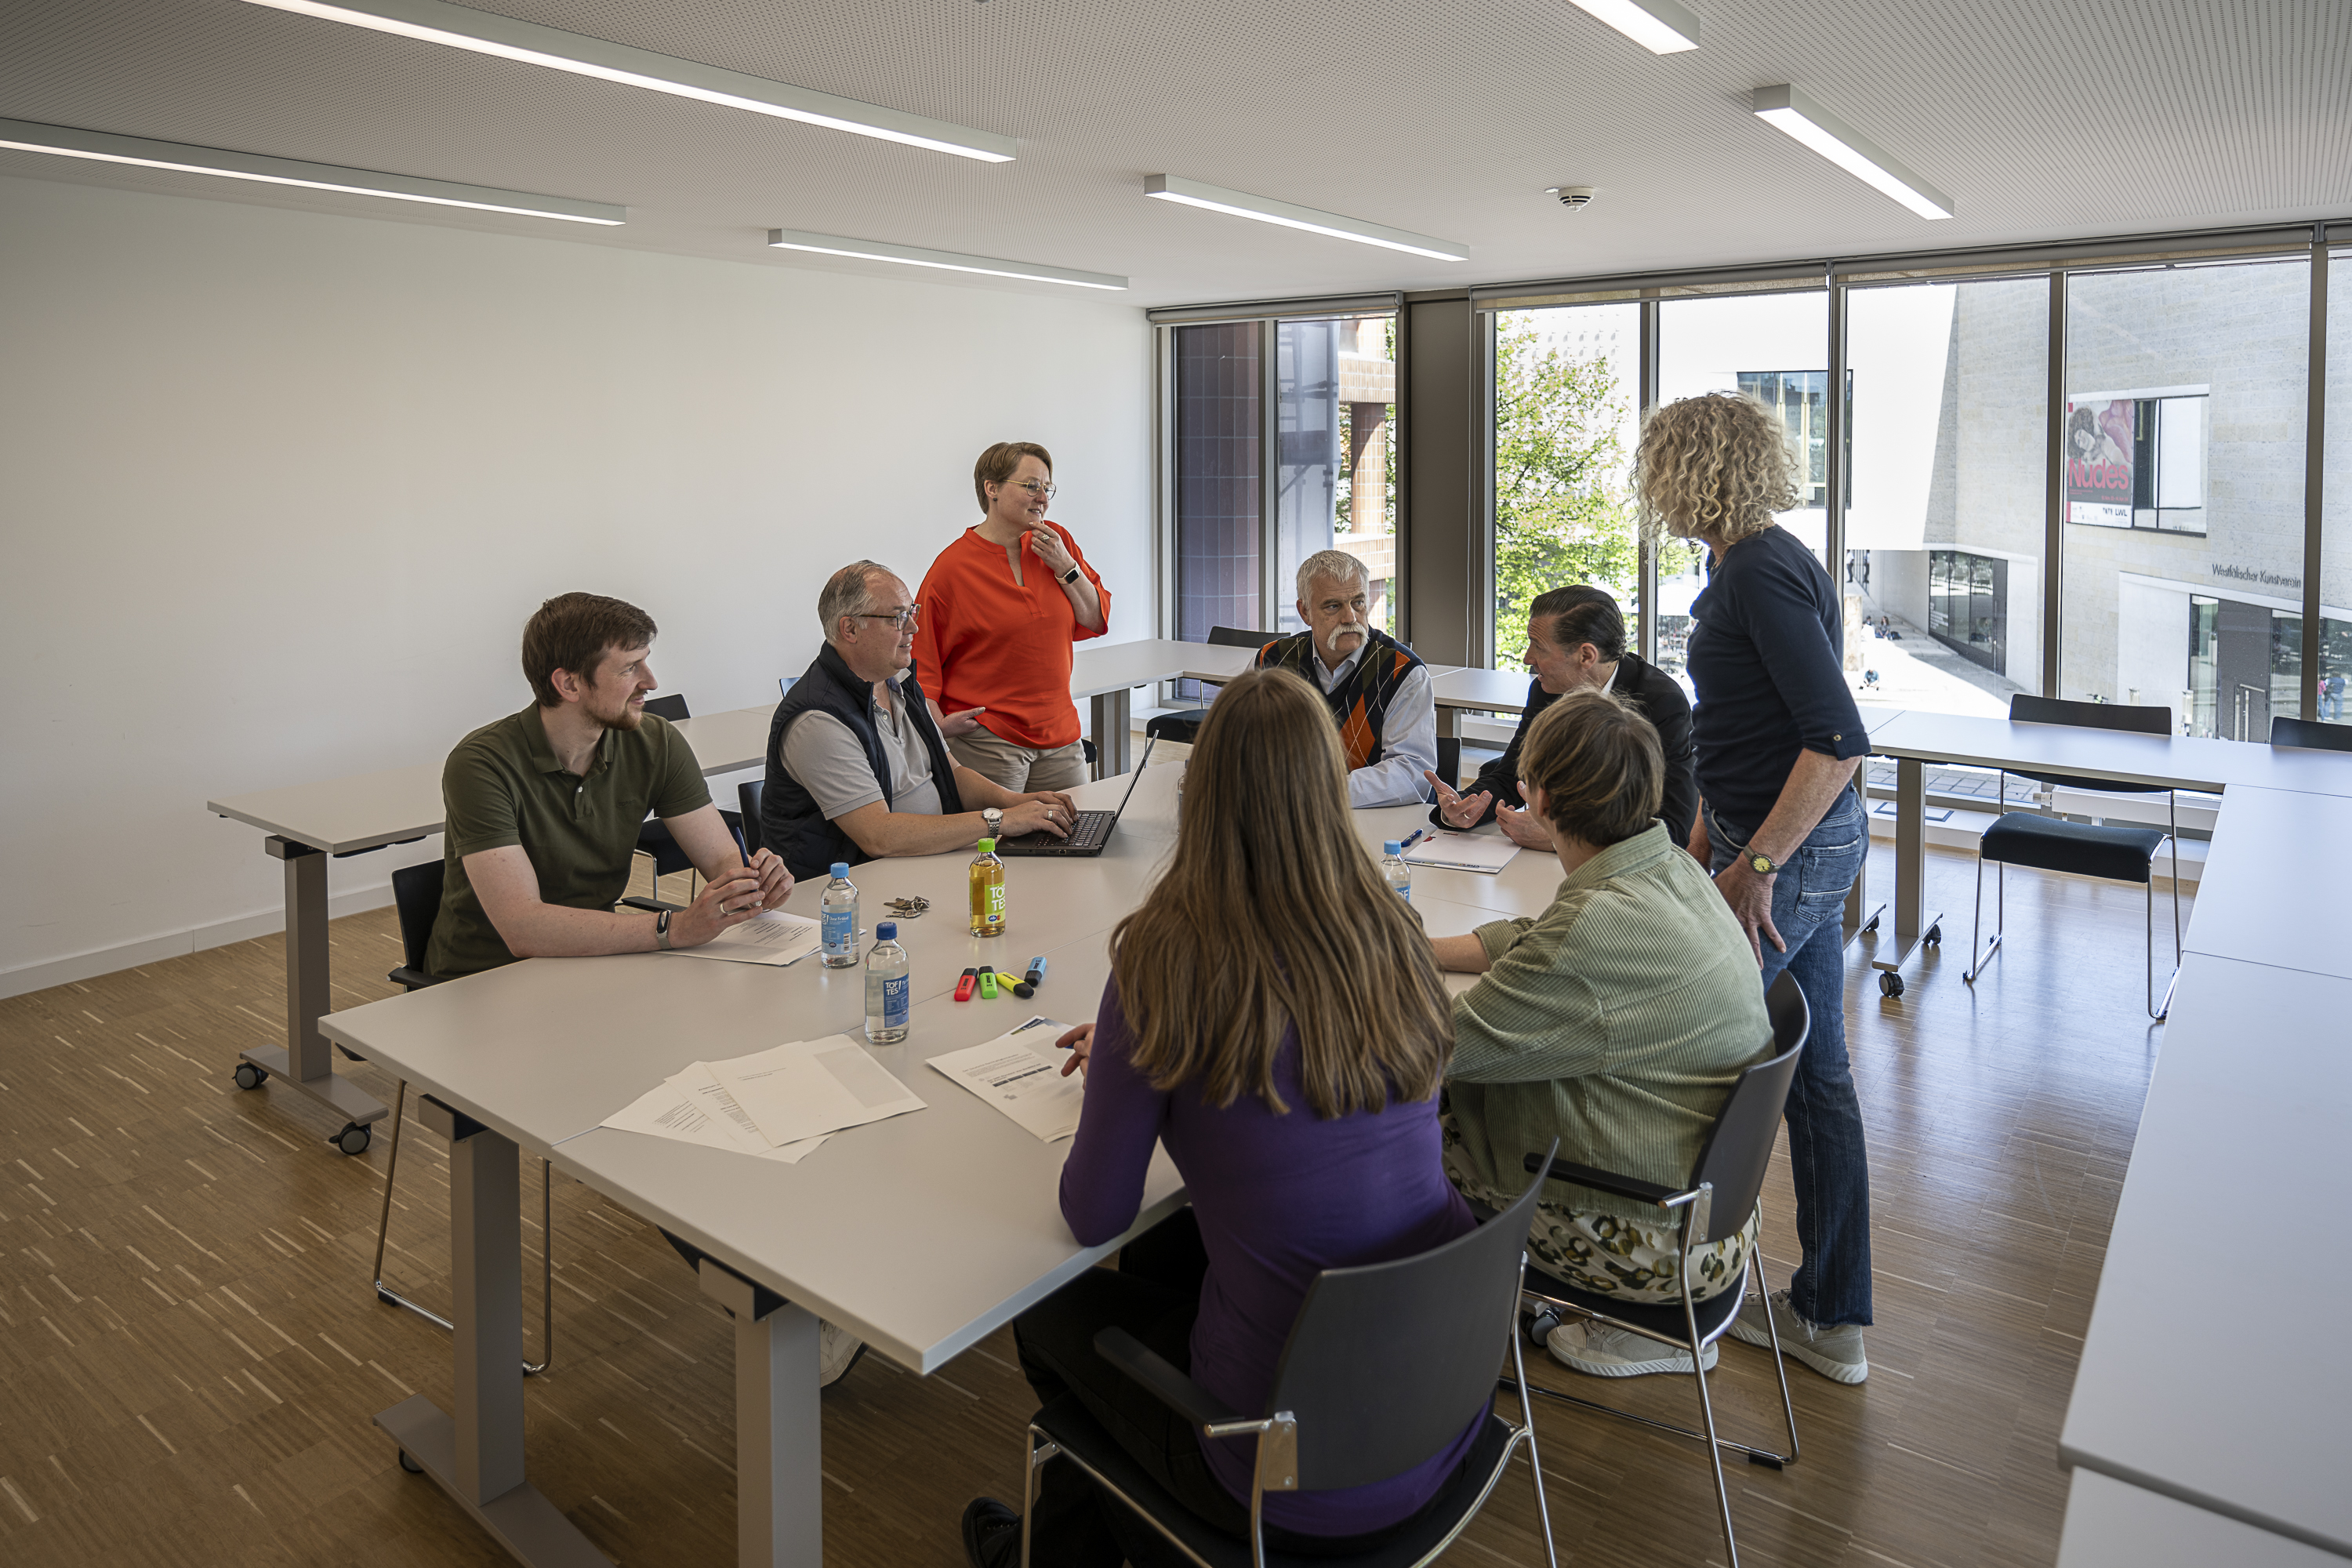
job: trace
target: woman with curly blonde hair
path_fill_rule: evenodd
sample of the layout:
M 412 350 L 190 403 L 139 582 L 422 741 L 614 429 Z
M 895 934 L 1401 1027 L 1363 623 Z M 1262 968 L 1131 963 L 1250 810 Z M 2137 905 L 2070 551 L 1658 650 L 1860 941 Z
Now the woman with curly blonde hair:
M 1813 552 L 1774 521 L 1801 497 L 1795 458 L 1781 418 L 1752 396 L 1717 392 L 1669 404 L 1648 416 L 1636 455 L 1636 481 L 1648 529 L 1704 542 L 1709 553 L 1708 585 L 1693 602 L 1687 669 L 1697 697 L 1692 722 L 1701 807 L 1688 848 L 1714 872 L 1715 882 L 1755 950 L 1765 986 L 1787 968 L 1808 1000 L 1812 1026 L 1786 1107 L 1802 1258 L 1788 1290 L 1746 1305 L 1733 1332 L 1752 1343 L 1769 1344 L 1765 1311 L 1779 1319 L 1780 1343 L 1801 1361 L 1838 1383 L 1862 1383 L 1868 1372 L 1860 1331 L 1872 1321 L 1867 1152 L 1843 1027 L 1843 906 L 1867 849 L 1867 819 L 1852 783 L 1868 738 L 1843 670 L 1843 610 L 1830 576 Z

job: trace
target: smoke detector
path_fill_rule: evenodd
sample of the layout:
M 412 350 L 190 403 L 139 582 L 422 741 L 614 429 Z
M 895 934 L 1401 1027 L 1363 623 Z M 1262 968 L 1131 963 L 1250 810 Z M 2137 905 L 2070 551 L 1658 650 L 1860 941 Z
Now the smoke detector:
M 1598 194 L 1597 188 L 1587 185 L 1564 185 L 1547 188 L 1545 194 L 1555 198 L 1565 207 L 1571 211 L 1580 210 L 1591 204 Z

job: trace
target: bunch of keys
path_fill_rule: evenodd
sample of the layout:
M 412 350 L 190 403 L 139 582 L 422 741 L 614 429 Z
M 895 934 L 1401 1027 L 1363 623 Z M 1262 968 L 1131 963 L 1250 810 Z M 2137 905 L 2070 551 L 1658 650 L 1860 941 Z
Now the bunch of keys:
M 927 899 L 919 897 L 887 900 L 886 906 L 897 919 L 914 919 L 928 911 L 930 906 Z

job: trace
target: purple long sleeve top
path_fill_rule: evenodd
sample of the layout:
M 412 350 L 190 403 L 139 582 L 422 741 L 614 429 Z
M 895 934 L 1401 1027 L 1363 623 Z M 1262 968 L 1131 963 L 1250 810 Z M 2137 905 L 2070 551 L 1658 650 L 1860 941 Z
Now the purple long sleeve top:
M 1223 1110 L 1207 1106 L 1192 1083 L 1161 1094 L 1130 1063 L 1133 1040 L 1113 983 L 1104 992 L 1091 1049 L 1084 1110 L 1061 1180 L 1060 1206 L 1076 1237 L 1086 1246 L 1108 1241 L 1135 1222 L 1155 1141 L 1163 1143 L 1186 1183 L 1209 1260 L 1191 1342 L 1191 1376 L 1237 1414 L 1262 1415 L 1288 1333 L 1313 1278 L 1324 1268 L 1376 1263 L 1423 1253 L 1475 1228 L 1475 1219 L 1444 1175 L 1435 1098 L 1322 1120 L 1310 1108 L 1301 1083 L 1296 1030 L 1286 1033 L 1276 1056 L 1274 1079 L 1289 1112 L 1278 1116 L 1248 1093 Z M 1433 1458 L 1385 1480 L 1336 1491 L 1268 1493 L 1266 1521 L 1306 1535 L 1349 1536 L 1381 1529 L 1416 1513 L 1442 1486 L 1472 1446 L 1485 1412 Z M 1203 1440 L 1209 1469 L 1238 1501 L 1247 1504 L 1255 1450 L 1250 1439 Z

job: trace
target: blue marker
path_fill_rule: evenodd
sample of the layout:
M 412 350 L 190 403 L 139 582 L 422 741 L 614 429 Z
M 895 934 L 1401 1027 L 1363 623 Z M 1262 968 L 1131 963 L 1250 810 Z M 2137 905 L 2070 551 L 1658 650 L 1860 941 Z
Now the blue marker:
M 1422 838 L 1427 835 L 1428 829 L 1424 827 L 1416 831 L 1402 842 L 1398 848 L 1400 853 L 1410 848 Z
M 1015 995 L 1024 998 L 1034 995 L 1035 987 L 1043 983 L 1046 972 L 1047 961 L 1045 956 L 1039 955 L 1033 958 L 1021 984 L 1013 987 Z

